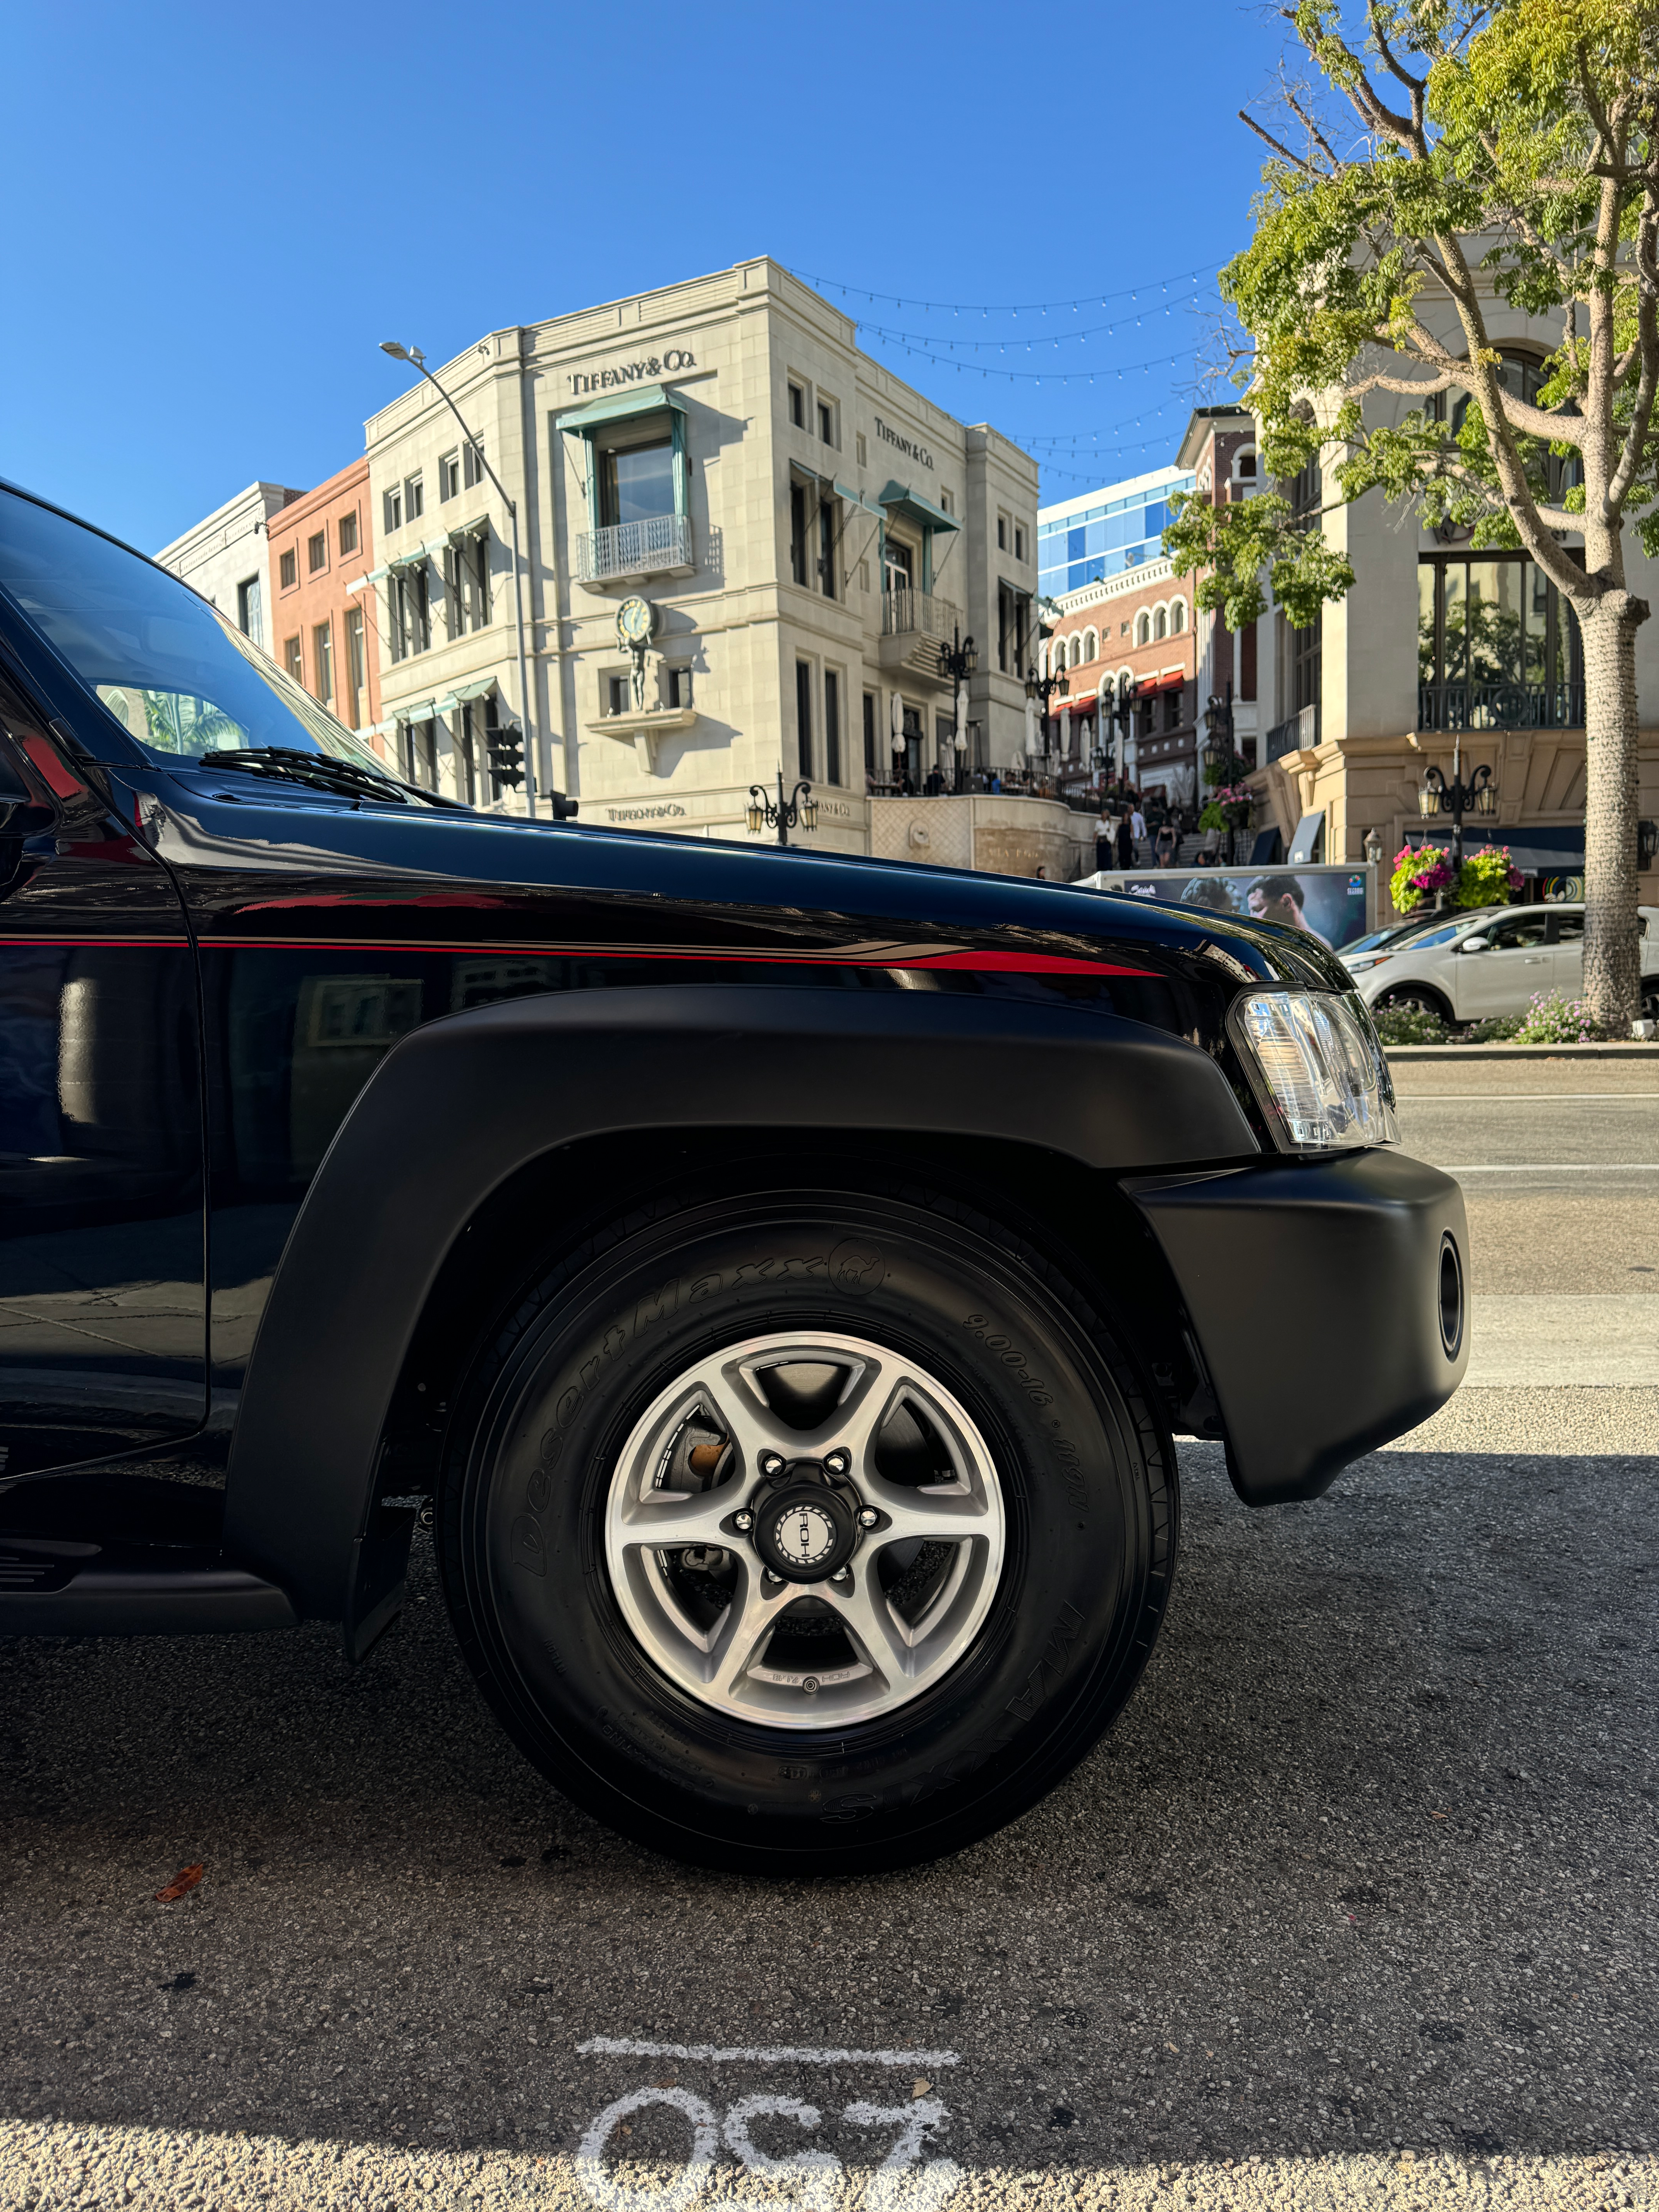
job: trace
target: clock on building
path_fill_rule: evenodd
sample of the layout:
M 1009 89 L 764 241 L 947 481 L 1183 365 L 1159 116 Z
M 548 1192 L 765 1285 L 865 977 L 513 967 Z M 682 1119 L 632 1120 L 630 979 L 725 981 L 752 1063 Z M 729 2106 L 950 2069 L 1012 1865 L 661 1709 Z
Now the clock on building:
M 637 596 L 632 596 L 623 602 L 617 611 L 617 626 L 619 644 L 624 648 L 637 651 L 647 644 L 654 629 L 656 611 L 653 604 Z

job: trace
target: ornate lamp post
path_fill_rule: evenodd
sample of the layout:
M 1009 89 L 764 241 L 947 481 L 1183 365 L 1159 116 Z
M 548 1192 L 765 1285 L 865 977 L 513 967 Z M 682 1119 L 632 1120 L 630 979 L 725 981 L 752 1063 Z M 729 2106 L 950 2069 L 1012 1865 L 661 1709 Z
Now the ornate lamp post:
M 786 801 L 781 769 L 776 778 L 777 795 L 775 804 L 760 784 L 750 786 L 746 816 L 750 834 L 758 836 L 763 829 L 776 829 L 779 847 L 788 847 L 788 830 L 799 828 L 810 832 L 816 829 L 818 806 L 807 781 L 799 781 Z
M 1064 697 L 1069 691 L 1069 676 L 1062 671 L 1039 677 L 1034 662 L 1025 678 L 1025 690 L 1027 697 L 1043 718 L 1043 756 L 1046 763 L 1048 749 L 1048 740 L 1046 725 L 1048 714 L 1048 704 L 1051 696 L 1057 691 Z
M 1489 817 L 1497 811 L 1498 796 L 1491 767 L 1481 763 L 1473 771 L 1467 785 L 1461 777 L 1461 738 L 1455 742 L 1453 772 L 1449 783 L 1437 764 L 1427 767 L 1419 794 L 1419 811 L 1424 820 L 1431 820 L 1439 814 L 1450 814 L 1453 823 L 1450 854 L 1453 871 L 1461 868 L 1462 858 L 1462 824 L 1466 812 Z
M 973 635 L 963 639 L 958 625 L 953 625 L 953 639 L 951 645 L 939 644 L 939 671 L 951 681 L 953 696 L 952 743 L 955 790 L 961 791 L 966 736 L 962 726 L 963 684 L 977 669 L 977 653 Z

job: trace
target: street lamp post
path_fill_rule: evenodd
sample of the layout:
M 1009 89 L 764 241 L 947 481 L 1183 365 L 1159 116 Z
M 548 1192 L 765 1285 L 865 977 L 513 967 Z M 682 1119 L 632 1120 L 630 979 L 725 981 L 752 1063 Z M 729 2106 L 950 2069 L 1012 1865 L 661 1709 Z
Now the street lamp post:
M 380 349 L 391 357 L 410 364 L 434 386 L 459 424 L 470 448 L 507 507 L 511 527 L 514 595 L 514 621 L 521 706 L 526 737 L 525 757 L 526 812 L 532 819 L 536 815 L 536 736 L 528 686 L 521 587 L 518 508 L 487 459 L 483 446 L 472 434 L 452 398 L 425 364 L 425 357 L 419 347 L 407 347 L 398 341 L 380 341 Z
M 1455 872 L 1462 867 L 1463 818 L 1466 812 L 1489 817 L 1497 811 L 1498 797 L 1491 768 L 1486 763 L 1477 765 L 1466 785 L 1461 774 L 1461 738 L 1455 740 L 1453 773 L 1449 783 L 1437 764 L 1427 767 L 1419 794 L 1419 811 L 1425 821 L 1443 813 L 1452 816 L 1451 863 Z
M 1043 720 L 1043 756 L 1046 763 L 1048 749 L 1047 722 L 1048 716 L 1048 704 L 1051 696 L 1057 691 L 1063 696 L 1069 693 L 1069 677 L 1063 670 L 1039 677 L 1034 660 L 1026 675 L 1024 686 L 1027 698 L 1037 707 Z
M 750 785 L 746 815 L 750 834 L 758 836 L 763 828 L 775 828 L 780 848 L 787 848 L 789 829 L 800 828 L 811 832 L 817 826 L 818 803 L 812 796 L 810 783 L 799 781 L 786 801 L 781 769 L 776 778 L 777 794 L 775 804 L 760 784 Z
M 1228 678 L 1224 696 L 1211 695 L 1205 711 L 1206 750 L 1211 765 L 1222 765 L 1222 773 L 1218 778 L 1218 787 L 1228 780 L 1236 752 L 1234 739 L 1233 681 Z M 1234 831 L 1230 826 L 1227 832 L 1227 859 L 1230 865 L 1233 858 Z
M 953 625 L 953 643 L 939 647 L 940 672 L 950 678 L 952 685 L 952 747 L 955 789 L 961 792 L 966 737 L 962 726 L 962 684 L 977 670 L 977 653 L 973 635 L 963 639 L 958 625 Z

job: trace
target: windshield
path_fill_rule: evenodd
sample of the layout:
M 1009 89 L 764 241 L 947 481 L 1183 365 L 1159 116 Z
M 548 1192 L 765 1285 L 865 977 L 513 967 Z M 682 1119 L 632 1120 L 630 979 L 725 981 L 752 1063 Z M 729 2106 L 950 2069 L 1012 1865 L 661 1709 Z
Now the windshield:
M 386 765 L 194 592 L 165 572 L 76 523 L 11 493 L 0 493 L 0 590 L 42 634 L 129 734 L 161 765 L 198 760 L 207 752 L 270 746 L 330 756 L 396 781 Z M 96 751 L 91 730 L 76 732 Z
M 1457 929 L 1468 926 L 1471 916 L 1466 910 L 1449 927 L 1429 937 L 1425 933 L 1436 928 L 1437 915 L 1432 912 L 1395 921 L 1340 948 L 1340 956 L 1345 961 L 1358 955 L 1402 945 L 1407 939 L 1422 939 L 1425 945 L 1446 941 Z

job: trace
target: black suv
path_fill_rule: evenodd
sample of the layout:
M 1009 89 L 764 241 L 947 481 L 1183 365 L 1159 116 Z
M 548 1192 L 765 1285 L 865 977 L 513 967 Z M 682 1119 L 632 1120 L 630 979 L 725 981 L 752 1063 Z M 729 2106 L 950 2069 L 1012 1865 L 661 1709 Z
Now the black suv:
M 0 1632 L 46 1636 L 267 1631 L 325 1619 L 357 1663 L 397 1618 L 416 1525 L 431 1526 L 453 1626 L 487 1700 L 532 1759 L 599 1819 L 686 1858 L 762 1871 L 867 1869 L 957 1847 L 1025 1809 L 1089 1749 L 1128 1696 L 1170 1601 L 1178 1522 L 1174 1433 L 1218 1439 L 1247 1504 L 1317 1497 L 1347 1462 L 1431 1413 L 1462 1376 L 1466 1228 L 1456 1185 L 1396 1152 L 1388 1070 L 1346 973 L 1315 939 L 1272 927 L 1012 879 L 483 815 L 405 785 L 186 586 L 109 538 L 20 492 L 0 493 Z

